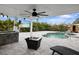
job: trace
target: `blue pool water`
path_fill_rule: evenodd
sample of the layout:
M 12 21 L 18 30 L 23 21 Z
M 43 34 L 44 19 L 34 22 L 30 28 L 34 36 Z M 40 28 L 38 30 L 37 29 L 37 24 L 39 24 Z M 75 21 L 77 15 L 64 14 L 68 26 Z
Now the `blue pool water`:
M 44 35 L 44 37 L 51 38 L 60 38 L 61 39 L 66 38 L 65 35 L 65 33 L 48 33 Z

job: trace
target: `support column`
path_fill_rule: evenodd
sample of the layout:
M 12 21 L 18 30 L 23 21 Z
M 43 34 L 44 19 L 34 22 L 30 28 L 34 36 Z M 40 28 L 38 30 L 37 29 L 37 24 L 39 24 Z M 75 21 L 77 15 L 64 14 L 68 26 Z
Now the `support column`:
M 32 37 L 32 29 L 34 28 L 32 26 L 33 24 L 31 19 L 30 30 L 30 37 Z

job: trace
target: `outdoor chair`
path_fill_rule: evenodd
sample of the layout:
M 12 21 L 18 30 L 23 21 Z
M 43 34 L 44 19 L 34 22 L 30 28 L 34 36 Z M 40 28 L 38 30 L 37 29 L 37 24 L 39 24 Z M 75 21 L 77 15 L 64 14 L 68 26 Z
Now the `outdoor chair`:
M 56 46 L 49 48 L 54 51 L 53 52 L 52 54 L 53 56 L 55 52 L 56 52 L 61 55 L 79 55 L 79 52 L 67 47 L 61 46 Z

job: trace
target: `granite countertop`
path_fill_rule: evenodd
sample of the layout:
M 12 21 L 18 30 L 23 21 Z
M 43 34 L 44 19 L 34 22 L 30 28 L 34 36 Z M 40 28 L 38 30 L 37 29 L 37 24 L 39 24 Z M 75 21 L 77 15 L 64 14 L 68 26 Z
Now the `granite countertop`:
M 9 31 L 0 31 L 0 34 L 8 34 L 13 33 L 17 33 L 19 32 Z

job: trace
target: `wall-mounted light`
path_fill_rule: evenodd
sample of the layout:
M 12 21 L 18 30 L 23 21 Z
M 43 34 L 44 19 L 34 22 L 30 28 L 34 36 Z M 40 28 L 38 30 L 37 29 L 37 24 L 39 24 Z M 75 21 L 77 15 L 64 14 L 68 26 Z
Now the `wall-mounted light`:
M 0 13 L 1 16 L 4 17 L 4 14 L 2 13 Z

